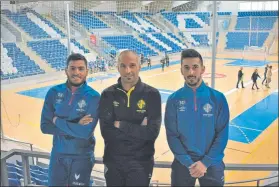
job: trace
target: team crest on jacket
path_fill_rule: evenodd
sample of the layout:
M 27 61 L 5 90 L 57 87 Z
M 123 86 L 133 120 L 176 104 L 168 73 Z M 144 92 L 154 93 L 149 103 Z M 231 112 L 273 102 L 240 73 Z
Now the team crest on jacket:
M 119 102 L 115 101 L 113 101 L 113 105 L 116 107 L 120 106 L 119 105 Z
M 209 117 L 213 115 L 214 114 L 209 113 L 212 111 L 212 106 L 208 103 L 204 105 L 203 108 L 203 110 L 207 113 L 202 115 L 205 116 Z
M 81 100 L 77 103 L 79 108 L 77 109 L 76 110 L 80 112 L 84 112 L 85 111 L 84 107 L 85 108 L 87 104 L 86 103 L 84 99 Z
M 137 105 L 139 110 L 136 111 L 142 113 L 146 112 L 145 108 L 146 106 L 146 104 L 144 100 L 142 99 L 140 99 L 137 103 Z
M 186 110 L 186 100 L 179 100 L 178 103 L 178 109 L 181 113 L 182 112 Z
M 64 94 L 60 92 L 58 94 L 57 92 L 56 103 L 59 104 L 62 102 L 62 101 L 64 97 Z

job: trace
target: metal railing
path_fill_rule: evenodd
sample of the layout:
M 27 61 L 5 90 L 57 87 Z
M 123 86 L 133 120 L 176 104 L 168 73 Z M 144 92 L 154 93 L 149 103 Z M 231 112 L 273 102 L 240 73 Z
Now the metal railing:
M 29 163 L 29 157 L 34 157 L 39 158 L 50 159 L 50 153 L 41 152 L 35 151 L 31 151 L 16 149 L 15 149 L 8 151 L 5 155 L 1 155 L 1 186 L 7 186 L 9 185 L 8 180 L 8 174 L 7 169 L 6 160 L 15 155 L 17 155 L 21 156 L 22 160 L 24 184 L 24 186 L 31 184 L 30 170 Z M 278 171 L 278 165 L 276 164 L 226 164 L 225 169 L 225 170 L 246 171 Z M 261 185 L 260 184 L 260 181 L 264 180 L 278 177 L 278 175 L 267 177 L 248 180 L 238 181 L 228 182 L 224 183 L 227 185 L 232 184 L 237 184 L 251 182 L 256 182 L 257 186 Z M 154 168 L 161 168 L 170 169 L 171 167 L 171 162 L 158 161 L 154 163 Z M 151 183 L 154 186 L 170 186 L 170 184 L 166 183 L 159 183 L 159 181 Z M 103 164 L 103 162 L 101 158 L 96 158 L 95 160 L 95 164 Z

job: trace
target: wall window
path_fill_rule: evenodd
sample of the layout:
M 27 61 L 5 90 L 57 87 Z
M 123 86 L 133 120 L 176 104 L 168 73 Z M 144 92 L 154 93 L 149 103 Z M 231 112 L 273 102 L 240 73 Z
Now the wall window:
M 243 2 L 239 3 L 239 10 L 242 11 L 253 11 L 270 10 L 278 10 L 278 1 L 265 1 L 263 2 Z
M 272 1 L 272 5 L 271 10 L 278 10 L 278 1 Z
M 245 2 L 243 3 L 239 3 L 239 9 L 240 11 L 244 11 L 251 10 L 251 2 Z

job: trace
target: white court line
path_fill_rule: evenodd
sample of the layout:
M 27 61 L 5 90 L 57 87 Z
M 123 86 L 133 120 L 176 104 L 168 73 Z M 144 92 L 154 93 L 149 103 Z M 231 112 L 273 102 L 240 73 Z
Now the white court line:
M 159 90 L 160 93 L 163 93 L 171 95 L 173 92 L 161 91 Z
M 234 125 L 229 125 L 237 128 L 240 128 L 254 131 L 262 132 L 262 130 L 256 129 L 245 127 Z

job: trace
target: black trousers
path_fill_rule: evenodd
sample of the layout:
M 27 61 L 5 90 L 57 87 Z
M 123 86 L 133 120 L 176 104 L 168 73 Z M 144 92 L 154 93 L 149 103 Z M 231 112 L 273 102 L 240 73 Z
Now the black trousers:
M 254 84 L 258 90 L 259 89 L 257 85 L 257 81 L 255 80 L 253 80 L 252 90 L 253 88 L 254 90 Z
M 243 80 L 240 79 L 242 78 L 238 78 L 238 79 L 236 87 L 237 89 L 240 81 L 242 85 L 242 88 L 244 88 Z
M 262 83 L 263 85 L 265 80 L 265 83 L 267 83 L 266 75 L 264 75 L 264 79 L 263 79 Z
M 172 167 L 171 178 L 171 186 L 195 186 L 196 178 L 193 178 L 190 174 L 190 172 L 188 168 L 175 159 L 172 164 L 171 169 Z M 224 172 L 225 166 L 223 162 L 221 162 L 218 164 L 207 168 L 207 171 L 204 176 L 198 179 L 200 184 L 200 186 L 213 186 L 215 187 L 220 186 L 224 186 Z
M 147 161 L 143 161 L 129 160 L 131 161 L 112 162 L 108 162 L 104 163 L 105 165 L 105 170 L 104 170 L 107 186 L 144 186 L 148 187 L 149 186 L 153 171 L 154 161 L 155 160 Z

